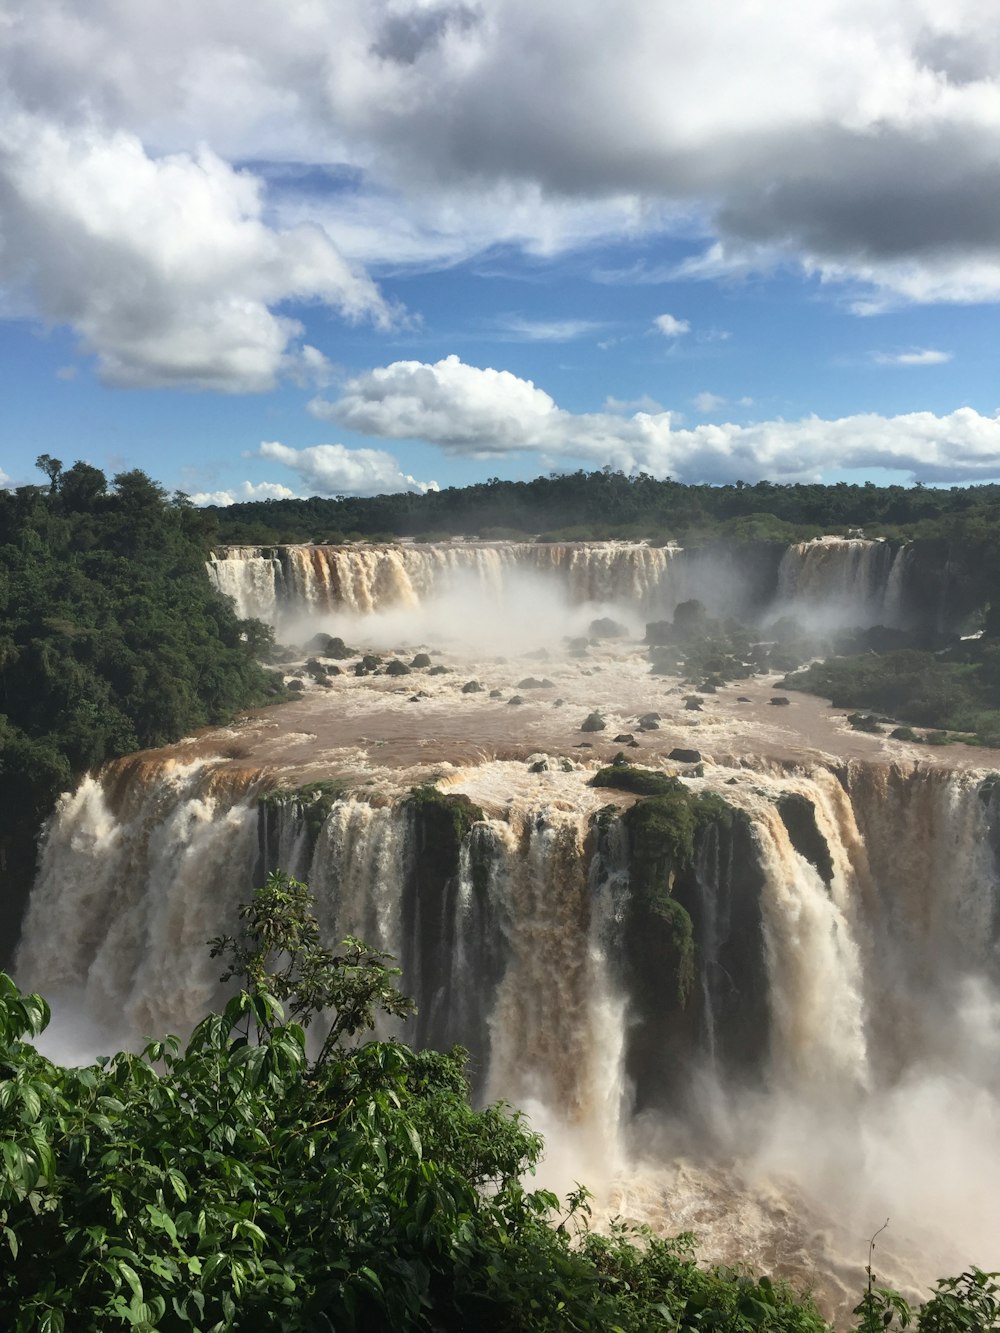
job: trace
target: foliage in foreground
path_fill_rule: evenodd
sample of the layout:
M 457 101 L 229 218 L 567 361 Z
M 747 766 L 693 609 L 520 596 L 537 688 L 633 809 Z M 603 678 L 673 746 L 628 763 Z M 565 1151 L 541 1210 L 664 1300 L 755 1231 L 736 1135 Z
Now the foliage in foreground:
M 212 942 L 245 986 L 223 1009 L 200 1023 L 183 1049 L 174 1037 L 78 1070 L 54 1066 L 30 1044 L 49 1021 L 45 1003 L 0 974 L 0 1304 L 0 1325 L 17 1333 L 81 1330 L 461 1330 L 714 1330 L 822 1333 L 827 1327 L 809 1304 L 775 1282 L 696 1266 L 685 1238 L 666 1241 L 619 1226 L 603 1237 L 586 1231 L 586 1193 L 578 1191 L 560 1221 L 554 1195 L 522 1186 L 542 1147 L 514 1110 L 500 1104 L 477 1112 L 469 1106 L 462 1051 L 416 1053 L 395 1041 L 352 1042 L 384 1011 L 401 1017 L 410 1011 L 383 956 L 350 939 L 338 955 L 321 948 L 305 887 L 277 872 L 244 910 L 242 935 Z M 921 1333 L 996 1327 L 996 1289 L 987 1275 L 972 1273 L 945 1287 L 916 1319 Z M 866 1333 L 910 1312 L 895 1298 L 872 1290 L 858 1312 Z M 307 1045 L 306 1027 L 319 1019 L 326 1036 Z

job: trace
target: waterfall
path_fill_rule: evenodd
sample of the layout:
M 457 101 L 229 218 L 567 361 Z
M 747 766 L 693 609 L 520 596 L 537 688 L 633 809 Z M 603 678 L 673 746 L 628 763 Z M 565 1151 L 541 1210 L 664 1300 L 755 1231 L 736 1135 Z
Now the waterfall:
M 780 562 L 774 611 L 778 614 L 787 613 L 827 627 L 884 625 L 901 628 L 904 618 L 904 587 L 910 554 L 905 547 L 896 552 L 885 542 L 851 538 L 823 537 L 790 546 Z
M 672 1189 L 661 1175 L 682 1141 L 691 1180 L 720 1152 L 731 1163 L 711 1188 L 735 1207 L 741 1172 L 763 1181 L 779 1216 L 822 1204 L 865 1237 L 890 1206 L 917 1256 L 926 1230 L 938 1220 L 967 1252 L 945 1261 L 939 1240 L 902 1271 L 929 1277 L 945 1262 L 994 1262 L 988 1247 L 1000 1224 L 1000 1172 L 989 1165 L 1000 1153 L 1000 798 L 995 777 L 919 766 L 851 762 L 840 768 L 723 770 L 686 786 L 725 798 L 698 833 L 692 859 L 675 865 L 664 885 L 694 933 L 694 975 L 687 997 L 679 993 L 670 925 L 640 906 L 626 806 L 596 810 L 584 771 L 546 773 L 547 798 L 532 787 L 489 815 L 469 806 L 453 847 L 445 847 L 418 802 L 343 795 L 309 818 L 294 801 L 259 800 L 274 778 L 213 760 L 153 756 L 117 761 L 64 797 L 48 829 L 15 968 L 17 979 L 64 1006 L 99 1023 L 107 1045 L 189 1025 L 219 999 L 218 962 L 210 961 L 204 942 L 235 925 L 235 910 L 267 866 L 277 865 L 310 882 L 323 934 L 331 945 L 350 933 L 398 957 L 419 1010 L 416 1020 L 383 1028 L 419 1045 L 466 1045 L 477 1095 L 521 1105 L 548 1140 L 547 1182 L 566 1189 L 578 1178 L 602 1188 L 619 1179 L 658 1218 Z M 997 1184 L 958 1210 L 937 1159 Z M 744 1242 L 709 1228 L 719 1258 L 733 1259 Z M 506 790 L 518 789 L 512 763 Z
M 627 603 L 643 614 L 666 614 L 688 594 L 684 555 L 675 548 L 622 543 L 449 543 L 435 544 L 324 546 L 293 545 L 275 548 L 227 547 L 215 553 L 207 566 L 218 590 L 233 597 L 240 616 L 255 616 L 277 625 L 296 616 L 320 617 L 339 612 L 362 614 L 421 605 L 431 598 L 470 588 L 485 598 L 500 602 L 511 580 L 520 574 L 540 577 L 561 591 L 571 604 Z

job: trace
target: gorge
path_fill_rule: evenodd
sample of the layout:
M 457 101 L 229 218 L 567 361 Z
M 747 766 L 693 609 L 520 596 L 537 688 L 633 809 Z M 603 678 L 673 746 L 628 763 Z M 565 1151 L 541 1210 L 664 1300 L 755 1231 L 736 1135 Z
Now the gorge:
M 767 623 L 784 614 L 832 626 L 941 627 L 961 614 L 942 566 L 930 597 L 919 556 L 904 545 L 827 538 L 784 550 L 471 542 L 338 547 L 225 548 L 214 555 L 208 572 L 240 612 L 270 621 L 286 643 L 332 634 L 357 647 L 337 661 L 313 646 L 283 664 L 301 697 L 169 746 L 106 763 L 61 800 L 44 840 L 14 968 L 19 984 L 44 991 L 56 1010 L 53 1050 L 64 1057 L 194 1023 L 220 995 L 207 947 L 267 870 L 278 867 L 309 882 L 330 940 L 353 934 L 397 956 L 419 1012 L 398 1033 L 417 1045 L 469 1048 L 479 1097 L 520 1104 L 548 1137 L 547 1179 L 562 1190 L 581 1179 L 596 1190 L 602 1210 L 700 1234 L 704 1257 L 771 1269 L 814 1288 L 825 1308 L 841 1314 L 857 1297 L 870 1234 L 892 1217 L 879 1273 L 909 1290 L 973 1262 L 992 1268 L 1000 1225 L 1000 1095 L 994 1066 L 1000 1041 L 1000 787 L 986 752 L 950 745 L 928 750 L 850 729 L 841 713 L 804 694 L 774 708 L 774 676 L 753 675 L 704 694 L 697 708 L 677 675 L 652 675 L 642 628 L 695 596 L 714 614 Z

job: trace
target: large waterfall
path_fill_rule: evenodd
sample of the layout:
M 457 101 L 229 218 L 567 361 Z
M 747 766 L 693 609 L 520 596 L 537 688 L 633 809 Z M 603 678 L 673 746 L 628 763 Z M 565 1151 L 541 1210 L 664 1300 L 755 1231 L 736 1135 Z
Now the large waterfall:
M 467 1048 L 475 1096 L 518 1104 L 546 1135 L 545 1183 L 563 1191 L 581 1180 L 597 1191 L 602 1216 L 622 1213 L 668 1233 L 695 1230 L 707 1259 L 749 1263 L 813 1287 L 829 1311 L 850 1308 L 862 1283 L 868 1237 L 891 1216 L 881 1274 L 912 1292 L 944 1272 L 1000 1265 L 1000 1077 L 1000 784 L 965 746 L 922 750 L 881 733 L 859 733 L 819 698 L 774 698 L 775 680 L 749 675 L 689 697 L 690 684 L 650 668 L 642 624 L 697 596 L 718 616 L 842 624 L 914 624 L 915 555 L 884 543 L 827 538 L 795 547 L 673 549 L 623 543 L 446 543 L 225 549 L 211 561 L 210 574 L 243 615 L 261 616 L 302 642 L 321 628 L 357 643 L 355 666 L 314 657 L 292 672 L 298 700 L 92 773 L 62 799 L 45 835 L 15 963 L 17 980 L 53 1001 L 52 1054 L 73 1058 L 193 1023 L 223 997 L 206 941 L 234 928 L 238 906 L 274 867 L 308 881 L 328 941 L 354 935 L 397 957 L 418 1014 L 383 1030 L 420 1046 Z M 626 759 L 659 773 L 659 798 L 591 783 Z M 596 607 L 617 619 L 610 638 L 591 632 Z
M 466 1045 L 480 1096 L 510 1098 L 546 1129 L 559 1185 L 580 1177 L 616 1193 L 621 1208 L 672 1225 L 713 1162 L 726 1162 L 733 1193 L 724 1208 L 738 1216 L 740 1187 L 765 1194 L 787 1226 L 788 1209 L 826 1202 L 854 1240 L 830 1239 L 827 1272 L 804 1271 L 835 1305 L 849 1289 L 867 1237 L 888 1214 L 897 1220 L 902 1280 L 927 1280 L 946 1258 L 927 1234 L 936 1219 L 955 1243 L 959 1262 L 991 1263 L 1000 1207 L 952 1205 L 938 1162 L 996 1177 L 1000 1132 L 996 1055 L 1000 1045 L 1000 866 L 995 779 L 908 764 L 721 768 L 684 781 L 692 798 L 715 793 L 690 862 L 650 866 L 629 812 L 633 799 L 590 788 L 587 768 L 541 772 L 525 786 L 524 764 L 500 763 L 452 771 L 440 799 L 462 805 L 465 829 L 451 846 L 428 808 L 406 792 L 343 795 L 317 820 L 293 794 L 269 799 L 275 774 L 175 753 L 114 763 L 64 798 L 48 833 L 16 963 L 20 983 L 43 988 L 61 1012 L 89 1019 L 111 1041 L 191 1025 L 219 995 L 205 940 L 233 926 L 236 907 L 269 864 L 308 879 L 329 940 L 353 933 L 398 956 L 420 1012 L 402 1035 L 419 1043 Z M 737 1258 L 714 1218 L 698 1223 L 722 1257 Z M 668 1161 L 687 1161 L 687 1192 L 661 1175 Z M 668 888 L 675 914 L 664 916 L 655 896 Z M 498 807 L 498 790 L 516 793 Z
M 646 618 L 669 615 L 680 601 L 697 596 L 717 614 L 747 618 L 789 612 L 828 626 L 884 624 L 901 628 L 914 618 L 907 594 L 910 548 L 857 539 L 826 538 L 789 547 L 782 556 L 772 548 L 714 547 L 686 549 L 623 542 L 559 543 L 450 542 L 434 544 L 250 547 L 223 547 L 208 564 L 209 572 L 219 589 L 233 597 L 241 616 L 254 616 L 279 626 L 338 613 L 368 614 L 393 608 L 417 608 L 433 598 L 472 588 L 495 602 L 518 594 L 518 579 L 528 577 L 548 583 L 575 604 L 627 604 Z

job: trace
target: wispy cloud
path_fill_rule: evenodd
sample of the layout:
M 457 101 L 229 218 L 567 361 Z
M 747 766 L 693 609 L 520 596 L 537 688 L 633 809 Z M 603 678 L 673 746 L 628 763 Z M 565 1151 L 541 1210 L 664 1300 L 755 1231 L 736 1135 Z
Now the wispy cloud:
M 907 367 L 940 365 L 950 362 L 953 358 L 953 353 L 934 349 L 912 349 L 903 352 L 891 353 L 876 351 L 872 353 L 872 359 L 877 365 L 888 366 Z
M 704 391 L 696 395 L 691 401 L 697 412 L 704 414 L 709 414 L 724 406 L 727 400 L 722 396 L 708 391 Z
M 608 326 L 605 322 L 585 319 L 535 320 L 512 315 L 502 317 L 497 321 L 500 332 L 512 339 L 533 342 L 565 342 L 575 340 L 605 330 Z

